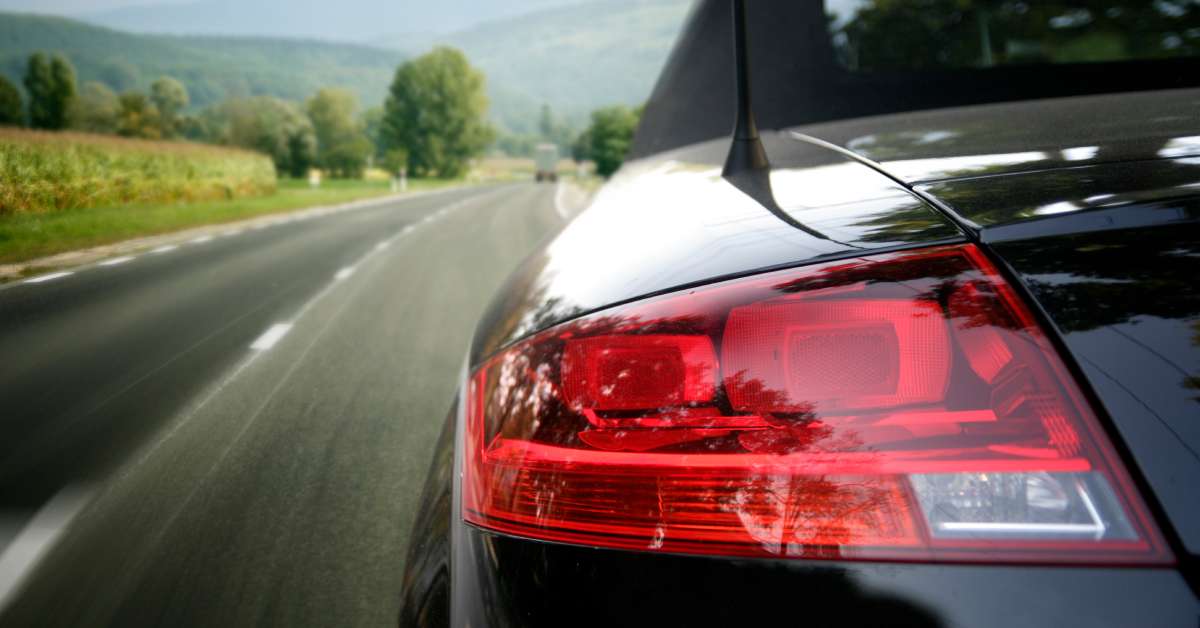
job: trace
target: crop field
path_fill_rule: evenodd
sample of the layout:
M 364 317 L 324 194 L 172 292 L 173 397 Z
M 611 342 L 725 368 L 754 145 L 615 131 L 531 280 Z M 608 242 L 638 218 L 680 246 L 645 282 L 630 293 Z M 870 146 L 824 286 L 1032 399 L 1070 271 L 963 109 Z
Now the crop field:
M 145 141 L 77 133 L 56 133 L 0 128 L 0 217 L 122 205 L 168 204 L 235 199 L 270 194 L 276 190 L 276 173 L 271 160 L 266 156 L 247 151 L 188 143 Z

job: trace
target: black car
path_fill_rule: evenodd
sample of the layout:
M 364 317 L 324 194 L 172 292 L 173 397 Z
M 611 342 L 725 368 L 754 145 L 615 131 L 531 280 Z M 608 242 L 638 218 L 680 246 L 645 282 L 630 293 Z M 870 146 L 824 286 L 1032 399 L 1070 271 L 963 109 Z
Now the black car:
M 561 233 L 518 269 L 479 325 L 436 454 L 407 560 L 402 626 L 730 625 L 909 626 L 1197 626 L 1200 610 L 1200 69 L 1200 3 L 1188 0 L 1035 2 L 973 0 L 777 2 L 699 1 L 645 111 L 629 163 Z

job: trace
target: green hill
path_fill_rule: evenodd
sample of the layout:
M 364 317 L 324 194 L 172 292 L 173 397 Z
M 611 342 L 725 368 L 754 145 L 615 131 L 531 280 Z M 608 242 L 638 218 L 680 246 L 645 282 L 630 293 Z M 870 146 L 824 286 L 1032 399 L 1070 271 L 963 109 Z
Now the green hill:
M 505 129 L 526 133 L 534 131 L 540 106 L 545 103 L 579 127 L 592 109 L 613 103 L 639 104 L 648 97 L 692 0 L 594 0 L 489 22 L 458 33 L 421 41 L 411 35 L 375 40 L 378 47 L 311 40 L 244 37 L 152 35 L 128 33 L 64 18 L 0 12 L 0 73 L 19 83 L 28 55 L 35 51 L 64 52 L 76 67 L 81 81 L 98 80 L 116 89 L 144 88 L 161 75 L 171 75 L 185 83 L 197 108 L 237 95 L 269 95 L 295 100 L 306 98 L 321 86 L 352 88 L 367 106 L 381 104 L 396 67 L 406 57 L 426 50 L 434 41 L 460 47 L 487 75 L 494 119 Z
M 591 109 L 618 102 L 636 106 L 646 100 L 682 25 L 692 0 L 601 0 L 490 22 L 456 34 L 440 37 L 439 41 L 461 48 L 488 76 L 497 117 L 516 131 L 533 131 L 535 116 L 519 117 L 516 112 L 535 111 L 544 102 L 579 124 Z M 380 40 L 376 42 L 412 52 L 411 42 Z
M 29 54 L 37 50 L 65 53 L 77 69 L 80 81 L 99 80 L 118 90 L 145 86 L 163 74 L 176 77 L 187 85 L 194 105 L 203 107 L 233 95 L 271 95 L 297 100 L 308 97 L 319 87 L 335 86 L 353 89 L 367 105 L 381 103 L 394 71 L 405 55 L 397 51 L 362 46 L 293 39 L 146 35 L 126 33 L 63 18 L 22 14 L 0 13 L 0 73 L 19 83 Z

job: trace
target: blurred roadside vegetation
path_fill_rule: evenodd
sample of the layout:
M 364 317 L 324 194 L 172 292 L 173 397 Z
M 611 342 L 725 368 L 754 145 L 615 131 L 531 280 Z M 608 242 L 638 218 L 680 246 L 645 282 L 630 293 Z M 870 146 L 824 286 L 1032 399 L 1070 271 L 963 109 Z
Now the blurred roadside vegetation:
M 182 82 L 166 75 L 154 81 L 146 91 L 130 89 L 118 94 L 98 81 L 78 85 L 73 64 L 62 54 L 34 53 L 28 58 L 21 88 L 0 77 L 0 259 L 7 262 L 148 234 L 397 192 L 400 187 L 393 177 L 407 170 L 416 175 L 403 186 L 409 191 L 459 183 L 491 142 L 494 133 L 486 121 L 485 79 L 458 50 L 440 49 L 398 67 L 386 106 L 363 111 L 353 91 L 322 87 L 301 103 L 265 96 L 234 98 L 200 109 L 191 108 L 190 95 Z
M 229 199 L 270 194 L 276 190 L 276 177 L 272 163 L 267 157 L 250 151 L 185 143 L 138 140 L 73 132 L 57 133 L 6 128 L 0 130 L 0 217 L 108 205 L 144 203 L 174 203 Z
M 411 175 L 408 190 L 469 180 L 520 180 L 533 162 L 508 157 L 528 153 L 537 143 L 552 142 L 566 158 L 560 169 L 586 183 L 595 174 L 607 178 L 620 167 L 637 125 L 641 110 L 618 105 L 594 111 L 586 128 L 578 130 L 546 105 L 539 112 L 539 130 L 504 150 L 513 137 L 499 137 L 489 122 L 486 77 L 457 49 L 442 47 L 398 65 L 383 106 L 363 109 L 353 90 L 321 87 L 301 102 L 266 96 L 235 97 L 197 108 L 184 82 L 172 76 L 159 76 L 144 89 L 128 88 L 119 93 L 98 80 L 79 83 L 73 61 L 60 53 L 31 53 L 18 86 L 0 76 L 0 148 L 0 260 L 10 261 L 164 231 L 397 191 L 395 177 Z
M 137 237 L 166 233 L 194 227 L 231 222 L 287 211 L 342 203 L 387 195 L 393 190 L 387 178 L 369 178 L 357 180 L 326 181 L 318 188 L 311 187 L 306 181 L 280 179 L 276 192 L 270 195 L 177 204 L 154 203 L 113 205 L 91 208 L 0 216 L 0 264 L 16 263 L 64 252 L 117 242 Z M 410 191 L 429 190 L 457 184 L 452 180 L 411 181 Z

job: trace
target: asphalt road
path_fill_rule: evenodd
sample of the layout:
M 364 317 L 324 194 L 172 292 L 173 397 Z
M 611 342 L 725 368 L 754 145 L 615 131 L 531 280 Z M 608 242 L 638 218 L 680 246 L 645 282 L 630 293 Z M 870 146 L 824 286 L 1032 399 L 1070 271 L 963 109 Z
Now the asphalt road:
M 562 226 L 553 187 L 532 184 L 455 190 L 225 235 L 44 281 L 0 287 L 0 548 L 0 596 L 10 593 L 0 626 L 383 626 L 395 623 L 406 542 L 434 441 L 448 405 L 475 321 L 505 276 L 538 242 Z

